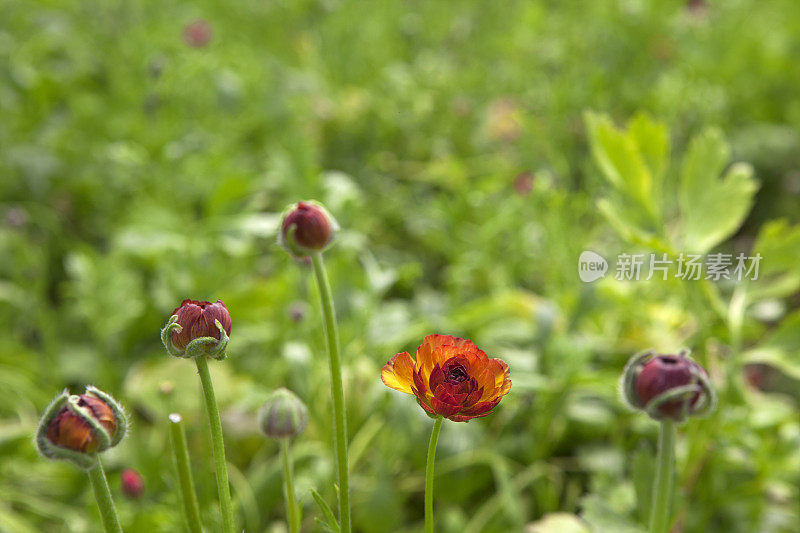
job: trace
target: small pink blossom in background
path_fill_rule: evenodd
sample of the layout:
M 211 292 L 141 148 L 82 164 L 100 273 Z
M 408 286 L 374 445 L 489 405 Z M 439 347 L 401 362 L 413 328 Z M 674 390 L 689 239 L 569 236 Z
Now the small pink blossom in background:
M 198 48 L 206 46 L 211 40 L 213 36 L 213 29 L 210 23 L 203 19 L 196 19 L 185 26 L 183 30 L 183 40 L 189 47 Z
M 24 227 L 27 223 L 29 219 L 28 214 L 26 210 L 20 207 L 13 207 L 5 212 L 5 222 L 9 227 L 14 228 L 20 228 Z
M 514 181 L 514 189 L 517 194 L 521 196 L 526 196 L 532 191 L 534 183 L 535 177 L 533 173 L 529 172 L 524 172 L 517 175 Z
M 705 16 L 708 12 L 709 8 L 708 3 L 704 0 L 688 0 L 686 6 L 687 10 L 691 13 L 689 14 L 700 17 Z
M 122 471 L 120 479 L 122 490 L 125 495 L 130 498 L 133 499 L 139 498 L 144 492 L 144 481 L 140 474 L 135 470 L 131 468 L 127 468 Z

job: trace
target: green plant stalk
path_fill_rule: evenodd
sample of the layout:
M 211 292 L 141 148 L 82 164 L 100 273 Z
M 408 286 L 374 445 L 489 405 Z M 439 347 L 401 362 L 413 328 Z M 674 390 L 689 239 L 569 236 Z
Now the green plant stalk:
M 440 431 L 444 420 L 442 416 L 438 416 L 435 421 L 432 431 L 428 449 L 426 468 L 425 493 L 424 497 L 425 505 L 425 529 L 426 533 L 433 533 L 434 529 L 433 512 L 433 494 L 434 466 L 437 444 Z
M 230 492 L 221 422 L 207 361 L 206 356 L 199 356 L 195 358 L 202 385 L 207 412 L 211 430 L 212 444 L 218 492 L 223 520 L 223 530 L 227 533 L 235 533 L 235 527 Z
M 169 418 L 169 425 L 179 484 L 187 526 L 191 533 L 202 533 L 202 525 L 200 517 L 199 508 L 190 466 L 190 461 L 184 428 L 180 415 L 171 414 Z
M 281 453 L 283 465 L 285 486 L 284 485 L 287 516 L 287 520 L 290 533 L 299 533 L 300 527 L 298 511 L 293 484 L 293 480 L 291 456 L 289 438 L 281 439 Z
M 652 496 L 650 519 L 650 533 L 669 533 L 669 516 L 671 505 L 671 498 L 673 491 L 673 477 L 675 458 L 675 449 L 676 431 L 675 422 L 668 420 L 663 420 L 660 427 L 655 477 Z
M 88 473 L 100 512 L 104 528 L 107 533 L 122 533 L 122 529 L 119 522 L 114 504 L 104 471 L 98 456 L 96 466 L 90 469 Z
M 740 285 L 733 293 L 730 301 L 727 318 L 730 340 L 730 355 L 726 370 L 726 394 L 730 403 L 743 403 L 744 397 L 742 376 L 743 364 L 741 354 L 743 343 L 743 325 L 747 302 L 746 297 L 746 285 Z
M 311 257 L 319 291 L 329 354 L 329 361 L 334 415 L 335 451 L 337 459 L 339 494 L 339 517 L 341 533 L 350 533 L 349 476 L 347 450 L 347 429 L 341 366 L 339 354 L 339 337 L 335 317 L 332 293 L 323 261 L 321 252 L 315 252 Z

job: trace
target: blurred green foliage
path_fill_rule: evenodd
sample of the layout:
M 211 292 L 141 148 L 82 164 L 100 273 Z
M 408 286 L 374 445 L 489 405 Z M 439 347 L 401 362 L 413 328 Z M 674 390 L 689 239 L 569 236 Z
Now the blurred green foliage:
M 172 533 L 183 527 L 164 417 L 172 410 L 185 415 L 203 518 L 210 531 L 218 530 L 216 495 L 198 381 L 191 364 L 167 357 L 157 331 L 183 298 L 224 299 L 234 319 L 228 361 L 211 364 L 223 416 L 232 485 L 241 525 L 248 531 L 282 531 L 283 511 L 277 447 L 259 436 L 254 415 L 270 390 L 287 385 L 311 407 L 310 426 L 295 444 L 297 486 L 309 532 L 318 513 L 310 489 L 334 501 L 328 373 L 315 286 L 307 266 L 295 262 L 273 243 L 280 211 L 290 202 L 310 198 L 322 200 L 344 228 L 335 247 L 326 254 L 341 324 L 350 432 L 354 521 L 359 532 L 413 532 L 421 529 L 424 456 L 431 423 L 411 398 L 389 391 L 378 379 L 381 365 L 397 351 L 412 350 L 429 331 L 464 335 L 511 365 L 514 385 L 494 415 L 468 424 L 445 423 L 439 445 L 436 484 L 437 521 L 441 532 L 637 531 L 646 516 L 656 424 L 621 408 L 615 383 L 628 355 L 648 347 L 667 352 L 689 345 L 721 391 L 720 409 L 710 419 L 690 421 L 679 430 L 676 518 L 683 531 L 788 532 L 797 529 L 800 479 L 800 340 L 798 336 L 800 145 L 800 6 L 789 0 L 553 2 L 278 0 L 192 3 L 4 0 L 0 6 L 0 321 L 0 529 L 9 533 L 98 531 L 86 477 L 67 465 L 38 459 L 31 442 L 39 412 L 60 389 L 94 383 L 121 399 L 134 415 L 131 436 L 105 458 L 125 530 Z M 603 253 L 762 252 L 762 278 L 753 283 L 662 281 L 580 283 L 576 263 L 582 249 Z M 142 500 L 124 500 L 118 485 L 123 467 L 140 470 L 147 486 Z M 184 26 L 201 17 L 214 32 L 206 46 L 189 46 L 182 37 Z M 164 381 L 174 385 L 171 396 L 158 392 Z

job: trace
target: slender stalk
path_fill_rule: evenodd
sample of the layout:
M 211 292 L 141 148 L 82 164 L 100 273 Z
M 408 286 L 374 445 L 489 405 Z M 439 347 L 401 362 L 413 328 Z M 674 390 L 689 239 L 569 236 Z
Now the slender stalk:
M 202 385 L 207 412 L 211 430 L 213 452 L 218 492 L 225 533 L 235 533 L 235 527 L 230 492 L 221 422 L 207 361 L 207 357 L 199 356 L 195 358 Z
M 443 416 L 438 416 L 435 420 L 430 439 L 428 450 L 426 469 L 425 494 L 425 529 L 426 533 L 433 533 L 434 529 L 433 512 L 433 492 L 434 466 L 437 443 L 443 420 Z
M 659 438 L 656 470 L 652 496 L 650 522 L 650 533 L 668 533 L 670 523 L 669 516 L 671 500 L 673 489 L 673 477 L 675 458 L 675 446 L 676 432 L 675 423 L 670 420 L 663 420 L 661 424 Z
M 182 419 L 178 413 L 169 414 L 169 426 L 179 483 L 187 526 L 191 533 L 202 533 L 202 526 L 200 517 L 199 508 L 190 466 L 190 461 Z
M 96 466 L 90 469 L 88 473 L 100 512 L 104 528 L 107 533 L 122 533 L 122 529 L 119 522 L 114 504 L 104 471 L 98 456 Z
M 298 533 L 300 529 L 298 510 L 295 498 L 295 494 L 293 486 L 293 477 L 290 445 L 288 437 L 281 440 L 281 453 L 284 472 L 285 488 L 285 500 L 287 511 L 287 520 L 290 533 Z
M 326 334 L 329 357 L 334 416 L 335 450 L 337 458 L 339 493 L 339 517 L 341 533 L 350 533 L 349 476 L 347 452 L 347 429 L 341 366 L 339 354 L 339 337 L 335 317 L 332 293 L 323 261 L 322 254 L 318 252 L 311 255 L 312 261 L 320 296 L 324 319 L 324 327 Z
M 730 354 L 728 363 L 726 367 L 726 392 L 728 400 L 734 403 L 740 403 L 744 401 L 743 380 L 742 375 L 743 363 L 741 355 L 743 340 L 743 325 L 747 302 L 746 295 L 746 284 L 739 284 L 734 292 L 730 301 L 727 319 L 730 341 Z

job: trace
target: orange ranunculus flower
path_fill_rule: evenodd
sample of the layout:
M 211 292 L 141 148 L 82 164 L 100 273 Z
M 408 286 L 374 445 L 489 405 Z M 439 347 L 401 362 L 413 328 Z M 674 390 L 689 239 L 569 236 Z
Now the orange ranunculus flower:
M 426 336 L 416 353 L 416 361 L 406 352 L 398 353 L 387 362 L 382 369 L 381 378 L 385 385 L 396 390 L 415 395 L 420 406 L 431 416 L 441 416 L 457 422 L 488 415 L 510 389 L 511 384 L 509 368 L 503 360 L 490 358 L 471 341 L 447 335 L 434 334 Z

